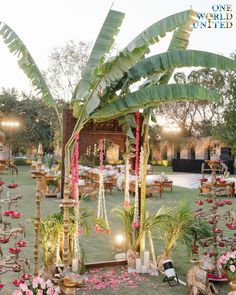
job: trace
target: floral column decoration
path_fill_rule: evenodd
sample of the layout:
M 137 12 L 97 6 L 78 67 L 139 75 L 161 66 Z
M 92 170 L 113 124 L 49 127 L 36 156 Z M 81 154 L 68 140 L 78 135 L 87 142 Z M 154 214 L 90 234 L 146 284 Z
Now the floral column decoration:
M 104 144 L 102 138 L 99 143 L 100 151 L 100 162 L 99 181 L 99 187 L 98 202 L 97 219 L 99 220 L 104 219 L 107 233 L 110 233 L 110 228 L 109 224 L 106 210 L 105 197 L 104 185 L 103 170 L 103 160 L 104 152 L 103 153 Z M 104 231 L 104 229 L 98 224 L 97 223 L 95 229 L 96 233 L 103 233 Z

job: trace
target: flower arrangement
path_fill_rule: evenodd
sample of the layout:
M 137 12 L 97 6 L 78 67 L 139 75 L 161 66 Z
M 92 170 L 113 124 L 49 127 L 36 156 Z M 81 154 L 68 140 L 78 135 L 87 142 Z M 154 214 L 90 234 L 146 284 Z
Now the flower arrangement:
M 230 281 L 231 280 L 236 279 L 236 251 L 231 251 L 233 252 L 227 252 L 222 254 L 218 260 L 217 263 L 217 267 L 223 271 Z
M 19 285 L 19 289 L 14 291 L 13 295 L 37 295 L 35 294 L 42 295 L 59 295 L 60 293 L 60 289 L 59 287 L 55 287 L 53 283 L 49 280 L 45 281 L 43 278 L 39 277 L 35 277 L 32 282 L 28 286 L 26 283 L 22 283 Z

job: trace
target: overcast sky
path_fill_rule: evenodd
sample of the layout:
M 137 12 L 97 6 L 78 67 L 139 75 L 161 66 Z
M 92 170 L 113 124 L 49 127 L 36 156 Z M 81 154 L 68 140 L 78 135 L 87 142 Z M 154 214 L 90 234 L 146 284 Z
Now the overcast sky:
M 46 69 L 48 62 L 48 56 L 54 47 L 62 45 L 67 41 L 73 39 L 77 39 L 83 41 L 94 41 L 112 4 L 114 9 L 124 12 L 126 16 L 116 41 L 117 46 L 121 49 L 143 30 L 153 23 L 174 13 L 189 9 L 191 5 L 194 10 L 204 12 L 212 12 L 212 5 L 225 4 L 232 4 L 233 12 L 233 29 L 194 29 L 191 38 L 189 48 L 194 49 L 209 51 L 222 54 L 226 56 L 236 50 L 236 44 L 235 40 L 236 32 L 236 0 L 227 0 L 223 1 L 211 0 L 117 0 L 19 0 L 0 0 L 1 5 L 0 14 L 0 21 L 4 22 L 10 26 L 21 38 L 26 45 L 40 69 Z M 31 85 L 18 67 L 15 57 L 11 55 L 0 38 L 0 87 L 15 87 L 20 90 L 30 91 Z M 160 43 L 159 50 L 164 51 L 168 45 L 169 37 Z

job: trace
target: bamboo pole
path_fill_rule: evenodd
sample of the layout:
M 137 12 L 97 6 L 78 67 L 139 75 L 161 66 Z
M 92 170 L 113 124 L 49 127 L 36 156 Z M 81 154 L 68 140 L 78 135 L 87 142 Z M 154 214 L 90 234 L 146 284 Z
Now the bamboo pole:
M 147 112 L 144 117 L 143 128 L 144 128 L 143 143 L 143 152 L 144 156 L 143 163 L 143 173 L 141 185 L 141 202 L 140 209 L 141 207 L 140 218 L 140 230 L 143 231 L 143 226 L 145 221 L 146 207 L 146 182 L 147 168 L 147 164 L 149 156 L 149 126 L 150 114 Z M 145 247 L 145 231 L 142 238 L 141 237 L 140 246 L 140 254 L 142 258 L 144 253 Z
M 155 269 L 156 271 L 157 267 L 157 263 L 156 258 L 155 251 L 154 247 L 153 242 L 151 231 L 149 228 L 148 233 L 149 242 L 150 250 L 153 262 Z

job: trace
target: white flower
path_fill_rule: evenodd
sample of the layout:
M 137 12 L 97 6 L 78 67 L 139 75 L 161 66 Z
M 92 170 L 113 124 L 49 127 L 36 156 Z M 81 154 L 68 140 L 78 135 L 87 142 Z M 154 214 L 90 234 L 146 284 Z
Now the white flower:
M 230 268 L 230 271 L 234 273 L 236 269 L 235 265 L 230 265 L 229 270 Z
M 26 284 L 25 283 L 21 283 L 19 286 L 21 291 L 25 292 L 26 290 L 27 292 L 28 288 Z

